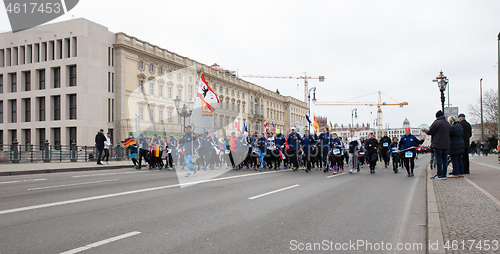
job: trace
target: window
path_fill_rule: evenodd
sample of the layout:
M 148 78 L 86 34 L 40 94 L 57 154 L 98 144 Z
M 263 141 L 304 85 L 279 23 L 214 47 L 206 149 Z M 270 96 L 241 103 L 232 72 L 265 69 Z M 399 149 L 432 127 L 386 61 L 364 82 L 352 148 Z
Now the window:
M 154 109 L 150 109 L 149 111 L 149 115 L 150 121 L 154 121 Z
M 0 101 L 0 123 L 3 123 L 3 101 Z
M 108 92 L 111 92 L 111 74 L 112 73 L 108 72 Z
M 242 93 L 242 99 L 245 99 L 245 93 Z
M 223 128 L 223 119 L 221 116 L 220 121 L 220 128 Z
M 159 110 L 159 121 L 162 122 L 163 122 L 163 110 Z
M 143 120 L 144 118 L 144 110 L 141 106 L 139 109 L 139 117 L 138 115 L 139 119 L 139 120 Z
M 71 145 L 74 141 L 76 144 L 77 136 L 77 128 L 75 127 L 70 127 L 68 128 L 69 136 L 69 145 Z
M 229 94 L 229 90 L 226 86 L 226 94 L 228 95 Z
M 159 74 L 162 75 L 163 75 L 163 68 L 161 67 L 159 67 Z
M 24 91 L 30 91 L 31 89 L 31 73 L 30 71 L 26 71 L 25 73 L 24 71 Z
M 57 150 L 60 150 L 61 148 L 61 129 L 59 128 L 53 128 L 53 140 L 52 144 L 56 147 L 53 147 Z
M 190 75 L 189 80 L 190 84 L 192 81 L 192 77 Z
M 53 120 L 58 121 L 56 120 L 61 120 L 60 114 L 61 116 L 61 111 L 60 106 L 61 108 L 61 103 L 60 96 L 54 96 L 53 99 Z
M 42 70 L 38 70 L 38 79 L 39 83 L 38 85 L 38 89 L 41 90 L 45 89 L 45 69 L 40 69 Z
M 168 112 L 168 123 L 172 123 L 172 112 Z
M 219 92 L 222 93 L 223 93 L 223 87 L 221 85 L 219 88 Z
M 172 78 L 172 72 L 170 69 L 167 73 L 167 76 L 170 78 Z
M 144 82 L 143 80 L 139 80 L 138 89 L 138 93 L 143 93 L 144 89 Z
M 3 75 L 0 75 L 0 94 L 4 93 L 3 92 Z
M 23 130 L 24 136 L 24 141 L 26 142 L 24 142 L 26 146 L 29 146 L 31 143 L 31 130 L 29 129 L 25 129 Z M 26 150 L 28 150 L 28 147 L 26 147 Z
M 154 65 L 152 64 L 148 65 L 151 67 L 149 69 L 151 73 L 154 73 Z
M 178 94 L 177 94 L 179 98 L 182 98 L 182 90 L 180 87 L 178 90 Z
M 16 73 L 12 73 L 10 74 L 11 78 L 11 92 L 17 92 L 17 75 Z
M 233 101 L 232 106 L 232 111 L 235 111 L 235 103 Z
M 168 98 L 171 99 L 172 99 L 172 95 L 173 91 L 172 93 L 172 87 L 168 87 Z
M 69 119 L 77 119 L 77 98 L 76 94 L 73 94 L 69 95 Z
M 163 97 L 163 85 L 159 85 L 159 96 L 162 97 Z
M 154 83 L 152 82 L 150 82 L 149 90 L 149 94 L 152 95 L 154 95 Z
M 30 112 L 31 106 L 31 102 L 30 98 L 26 98 L 25 100 L 24 98 L 24 122 L 30 122 L 31 120 L 31 110 Z
M 77 84 L 77 66 L 70 66 L 69 69 L 69 85 L 70 87 L 78 85 Z
M 232 88 L 231 93 L 231 95 L 234 96 L 235 94 L 234 90 Z
M 245 105 L 242 105 L 242 113 L 245 113 Z
M 38 117 L 38 121 L 45 121 L 45 97 L 39 97 L 38 99 L 37 97 L 38 103 L 38 110 L 39 112 Z
M 11 100 L 9 101 L 10 103 L 10 107 L 11 111 L 10 120 L 11 123 L 16 123 L 17 121 L 17 101 L 15 100 Z
M 213 84 L 212 87 L 214 91 L 215 93 L 216 91 L 216 84 Z M 197 83 L 198 83 L 198 82 L 197 81 Z
M 111 92 L 114 92 L 114 73 L 111 73 Z
M 237 95 L 237 97 L 240 98 L 240 92 L 238 90 Z
M 58 68 L 53 68 L 53 87 L 56 88 L 60 88 L 60 83 L 61 71 L 60 67 L 56 67 Z
M 188 98 L 190 101 L 193 97 L 193 86 L 189 85 L 188 88 Z
M 40 150 L 43 150 L 43 146 L 44 146 L 46 140 L 45 135 L 45 129 L 43 128 L 39 128 L 41 129 L 37 129 L 38 137 L 39 142 Z
M 238 104 L 237 107 L 237 112 L 240 112 L 240 104 Z
M 177 74 L 178 77 L 177 77 L 180 82 L 182 79 L 182 74 L 180 73 Z
M 140 61 L 138 64 L 139 69 L 144 69 L 144 62 Z

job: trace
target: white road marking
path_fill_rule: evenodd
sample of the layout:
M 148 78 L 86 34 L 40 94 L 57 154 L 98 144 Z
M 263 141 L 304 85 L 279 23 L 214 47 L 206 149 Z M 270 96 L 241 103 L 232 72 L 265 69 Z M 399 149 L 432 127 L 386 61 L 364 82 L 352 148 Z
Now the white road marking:
M 338 174 L 334 175 L 328 176 L 325 178 L 330 178 L 338 176 L 345 174 L 347 173 L 345 172 L 343 173 Z
M 183 184 L 175 184 L 171 185 L 149 188 L 110 194 L 83 198 L 70 200 L 51 203 L 37 205 L 25 207 L 3 210 L 0 211 L 0 215 L 13 213 L 25 211 L 56 206 L 76 203 L 101 199 L 120 196 L 140 193 L 165 189 L 181 186 Z M 248 174 L 234 176 L 228 177 L 205 180 L 194 182 L 192 184 L 204 183 L 225 180 L 243 177 L 258 175 L 274 173 L 282 172 L 284 171 L 270 171 L 268 172 L 264 172 Z
M 289 189 L 300 186 L 298 183 L 297 185 L 295 185 L 287 187 L 273 191 L 259 195 L 248 198 L 250 200 L 256 199 L 261 197 L 269 195 L 275 193 L 283 191 Z
M 126 174 L 143 173 L 147 173 L 152 171 L 134 171 L 132 172 L 125 172 L 109 173 L 93 174 L 83 175 L 81 175 L 71 176 L 75 178 L 81 177 L 84 177 L 99 176 L 113 175 L 122 174 Z
M 69 250 L 65 252 L 59 253 L 62 254 L 72 254 L 77 253 L 96 247 L 109 243 L 116 241 L 133 236 L 141 233 L 142 232 L 134 231 L 132 232 L 117 236 L 107 239 L 77 248 L 75 249 Z
M 64 187 L 80 185 L 90 184 L 99 183 L 115 181 L 116 181 L 120 179 L 112 179 L 110 180 L 106 180 L 90 182 L 80 183 L 70 184 L 54 186 L 42 187 L 38 188 L 34 188 L 28 189 L 28 191 L 37 190 L 47 189 L 54 188 Z
M 26 182 L 39 181 L 48 180 L 45 178 L 41 178 L 43 179 L 38 179 L 22 180 L 14 181 L 0 182 L 0 184 L 18 183 Z

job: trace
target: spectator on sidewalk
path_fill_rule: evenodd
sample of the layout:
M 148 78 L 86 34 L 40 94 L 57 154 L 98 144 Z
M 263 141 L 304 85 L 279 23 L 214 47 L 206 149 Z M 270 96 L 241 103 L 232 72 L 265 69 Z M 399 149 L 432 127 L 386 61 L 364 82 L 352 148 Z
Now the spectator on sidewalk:
M 463 164 L 464 168 L 464 174 L 470 174 L 469 150 L 470 137 L 472 136 L 472 132 L 471 125 L 466 121 L 465 117 L 466 116 L 462 113 L 458 115 L 458 118 L 459 122 L 463 129 L 464 152 L 462 155 Z
M 448 121 L 450 125 L 450 146 L 449 155 L 450 155 L 453 168 L 452 174 L 448 177 L 454 178 L 463 177 L 464 175 L 464 165 L 463 160 L 461 157 L 464 152 L 464 145 L 463 134 L 464 132 L 462 127 L 454 116 L 448 117 Z
M 106 141 L 104 143 L 104 154 L 102 160 L 103 161 L 105 160 L 107 165 L 108 164 L 109 164 L 110 146 L 112 146 L 110 136 L 112 134 L 108 133 L 107 132 L 105 139 L 106 137 Z
M 488 156 L 490 148 L 490 144 L 488 140 L 485 140 L 484 144 L 483 142 L 483 154 L 484 156 Z
M 476 151 L 478 156 L 480 156 L 483 148 L 483 144 L 479 141 L 476 143 L 477 145 Z
M 436 119 L 429 128 L 430 129 L 422 128 L 422 129 L 427 135 L 431 135 L 431 146 L 434 150 L 435 157 L 437 169 L 437 174 L 431 179 L 446 179 L 447 157 L 450 146 L 450 125 L 446 120 L 443 112 L 440 109 L 436 114 Z
M 472 141 L 471 145 L 470 143 L 470 152 L 472 155 L 473 157 L 476 152 L 476 145 L 475 141 Z
M 97 152 L 96 158 L 98 166 L 99 165 L 104 165 L 101 163 L 101 159 L 104 147 L 104 142 L 105 144 L 106 139 L 105 135 L 103 133 L 103 129 L 100 129 L 98 133 L 96 134 L 95 139 L 95 144 Z

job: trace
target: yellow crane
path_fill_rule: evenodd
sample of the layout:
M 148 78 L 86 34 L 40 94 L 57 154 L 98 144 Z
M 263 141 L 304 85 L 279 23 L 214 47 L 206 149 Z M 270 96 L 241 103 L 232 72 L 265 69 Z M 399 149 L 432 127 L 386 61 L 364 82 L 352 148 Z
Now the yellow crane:
M 283 75 L 285 76 L 263 75 L 251 75 L 253 74 L 246 75 L 242 75 L 242 77 L 255 78 L 269 78 L 290 79 L 304 79 L 304 102 L 308 103 L 307 104 L 307 107 L 310 108 L 310 103 L 308 98 L 309 96 L 308 79 L 318 79 L 320 83 L 321 82 L 324 82 L 325 78 L 324 76 L 309 76 L 304 71 L 304 76 L 291 76 Z
M 373 94 L 378 93 L 378 102 L 349 102 L 350 99 L 344 101 L 334 102 L 318 102 L 314 105 L 321 106 L 352 106 L 350 105 L 357 106 L 377 106 L 377 138 L 383 137 L 382 136 L 382 113 L 381 106 L 398 106 L 402 107 L 409 104 L 407 103 L 409 102 L 394 103 L 390 103 L 382 102 L 381 95 L 381 91 L 377 91 L 379 92 L 372 93 L 354 98 L 351 99 L 354 99 L 362 97 Z

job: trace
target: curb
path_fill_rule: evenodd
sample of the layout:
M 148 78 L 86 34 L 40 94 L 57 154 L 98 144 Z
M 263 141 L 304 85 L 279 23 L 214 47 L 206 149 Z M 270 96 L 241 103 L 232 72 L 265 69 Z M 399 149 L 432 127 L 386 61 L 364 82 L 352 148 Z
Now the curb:
M 116 169 L 125 168 L 128 166 L 124 165 L 114 165 L 112 166 L 102 166 L 98 167 L 94 166 L 83 167 L 73 168 L 66 168 L 52 169 L 30 170 L 14 171 L 0 172 L 0 176 L 9 176 L 22 175 L 37 174 L 56 173 L 65 172 L 84 171 L 103 170 Z
M 427 227 L 428 231 L 427 233 L 428 243 L 428 247 L 427 253 L 432 254 L 445 254 L 444 241 L 442 229 L 440 221 L 439 213 L 437 204 L 435 191 L 433 181 L 434 180 L 430 179 L 431 170 L 428 164 L 426 168 L 427 186 Z M 434 248 L 437 242 L 437 249 Z M 433 249 L 429 248 L 433 244 Z

